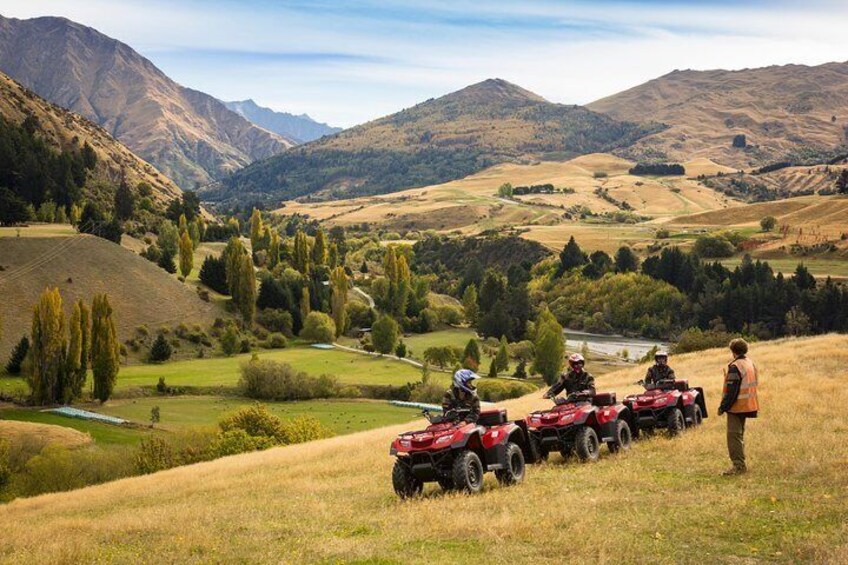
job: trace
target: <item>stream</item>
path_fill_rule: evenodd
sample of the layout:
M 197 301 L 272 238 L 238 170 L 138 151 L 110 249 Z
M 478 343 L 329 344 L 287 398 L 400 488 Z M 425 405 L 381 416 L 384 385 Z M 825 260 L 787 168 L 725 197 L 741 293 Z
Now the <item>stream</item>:
M 638 360 L 654 347 L 666 348 L 669 346 L 661 341 L 642 338 L 633 338 L 615 335 L 596 334 L 569 329 L 565 329 L 567 348 L 579 351 L 585 341 L 589 350 L 593 352 L 622 358 L 621 353 L 624 349 L 628 352 L 627 360 Z

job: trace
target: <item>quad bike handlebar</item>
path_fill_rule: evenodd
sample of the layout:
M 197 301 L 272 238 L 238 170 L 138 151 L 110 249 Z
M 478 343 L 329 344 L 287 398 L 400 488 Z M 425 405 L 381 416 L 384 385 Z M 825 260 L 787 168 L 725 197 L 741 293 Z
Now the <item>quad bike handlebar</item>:
M 432 424 L 437 424 L 462 420 L 470 413 L 470 410 L 449 410 L 441 414 L 434 414 L 425 409 L 423 412 L 424 417 Z

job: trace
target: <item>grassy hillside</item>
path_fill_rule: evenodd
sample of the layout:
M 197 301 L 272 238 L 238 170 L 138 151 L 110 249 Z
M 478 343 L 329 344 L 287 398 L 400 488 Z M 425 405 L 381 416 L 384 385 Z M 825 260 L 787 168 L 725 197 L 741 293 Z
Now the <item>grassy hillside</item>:
M 625 146 L 656 129 L 616 120 L 579 107 L 551 103 L 536 95 L 501 79 L 490 79 L 436 99 L 432 99 L 397 113 L 313 142 L 268 160 L 253 164 L 224 181 L 224 187 L 207 190 L 204 197 L 211 200 L 254 199 L 277 201 L 308 195 L 336 198 L 393 192 L 406 188 L 425 186 L 461 178 L 497 163 L 546 156 L 559 159 Z
M 628 153 L 649 159 L 670 160 L 705 157 L 736 167 L 760 166 L 770 162 L 832 152 L 840 145 L 844 153 L 846 118 L 848 111 L 848 63 L 829 63 L 817 66 L 790 65 L 738 70 L 676 71 L 625 91 L 589 104 L 588 108 L 621 120 L 661 122 L 672 127 L 638 141 Z M 733 137 L 738 134 L 746 135 L 747 148 L 732 148 Z
M 39 136 L 54 148 L 67 150 L 81 147 L 87 142 L 96 151 L 98 164 L 93 177 L 117 186 L 123 170 L 130 185 L 134 188 L 140 181 L 151 185 L 153 198 L 161 202 L 167 202 L 179 196 L 181 191 L 174 182 L 159 171 L 152 165 L 138 157 L 104 130 L 87 119 L 47 101 L 26 89 L 5 74 L 0 73 L 0 114 L 15 124 L 21 124 L 28 115 L 37 118 Z M 95 200 L 107 200 L 111 206 L 111 194 L 104 195 L 92 193 L 89 186 L 88 198 Z
M 549 463 L 529 469 L 526 483 L 512 488 L 499 488 L 490 477 L 482 496 L 443 495 L 431 485 L 422 499 L 400 502 L 391 491 L 388 446 L 394 434 L 417 426 L 408 424 L 215 461 L 72 492 L 14 501 L 0 514 L 0 552 L 7 561 L 51 562 L 110 561 L 408 563 L 453 562 L 468 558 L 493 563 L 535 563 L 558 559 L 595 562 L 844 562 L 848 557 L 846 442 L 848 415 L 832 408 L 848 402 L 844 379 L 848 353 L 848 337 L 823 337 L 755 344 L 751 355 L 762 369 L 762 417 L 750 422 L 747 436 L 751 473 L 732 479 L 717 476 L 727 465 L 724 443 L 724 421 L 712 414 L 702 428 L 671 441 L 661 436 L 638 443 L 629 454 L 603 457 L 596 465 L 563 464 L 556 455 Z M 717 403 L 725 351 L 708 351 L 672 359 L 677 371 L 705 387 L 711 411 Z M 599 387 L 628 392 L 644 369 L 637 367 L 603 377 Z M 513 418 L 546 402 L 531 396 L 508 403 Z M 73 536 L 55 535 L 71 526 Z
M 106 292 L 116 313 L 118 334 L 121 339 L 130 337 L 138 325 L 146 324 L 152 331 L 163 325 L 173 326 L 182 322 L 210 324 L 223 313 L 216 305 L 202 301 L 192 287 L 182 283 L 154 264 L 119 246 L 97 237 L 81 234 L 64 237 L 15 237 L 10 228 L 7 238 L 0 236 L 0 288 L 3 331 L 0 340 L 0 359 L 7 360 L 8 353 L 21 336 L 30 332 L 32 307 L 45 287 L 54 286 L 60 288 L 68 316 L 73 301 L 82 298 L 89 303 L 94 294 Z M 29 228 L 24 228 L 21 235 L 27 235 Z

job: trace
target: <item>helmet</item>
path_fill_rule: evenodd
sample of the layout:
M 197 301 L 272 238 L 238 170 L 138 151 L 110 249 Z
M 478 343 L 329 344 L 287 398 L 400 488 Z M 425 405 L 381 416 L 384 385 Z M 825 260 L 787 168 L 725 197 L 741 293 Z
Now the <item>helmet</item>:
M 468 369 L 460 369 L 454 374 L 453 381 L 453 386 L 468 393 L 475 393 L 476 389 L 476 385 L 472 382 L 481 377 Z
M 585 363 L 585 359 L 582 355 L 578 353 L 573 353 L 575 354 L 570 355 L 568 359 L 568 363 L 570 367 L 574 368 L 578 366 L 582 367 Z
M 656 351 L 654 356 L 655 360 L 662 358 L 668 359 L 669 355 L 667 351 L 662 349 Z

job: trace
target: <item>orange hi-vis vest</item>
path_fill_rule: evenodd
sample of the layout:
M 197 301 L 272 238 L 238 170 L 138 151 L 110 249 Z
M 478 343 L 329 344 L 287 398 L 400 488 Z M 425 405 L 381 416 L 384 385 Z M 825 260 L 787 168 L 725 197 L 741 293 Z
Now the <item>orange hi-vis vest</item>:
M 728 410 L 731 413 L 746 413 L 758 411 L 759 407 L 757 398 L 758 372 L 753 362 L 745 356 L 734 360 L 729 366 L 736 366 L 740 373 L 742 378 L 738 398 Z M 725 372 L 725 380 L 723 393 L 727 394 L 727 369 Z

